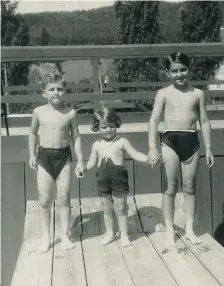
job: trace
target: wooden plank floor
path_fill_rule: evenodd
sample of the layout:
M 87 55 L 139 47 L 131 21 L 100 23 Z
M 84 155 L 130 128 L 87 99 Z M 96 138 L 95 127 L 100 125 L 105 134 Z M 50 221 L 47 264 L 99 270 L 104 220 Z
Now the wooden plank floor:
M 177 237 L 177 248 L 167 251 L 164 247 L 164 232 L 161 225 L 160 212 L 147 213 L 146 211 L 140 213 L 139 208 L 146 210 L 149 202 L 154 203 L 155 209 L 159 208 L 159 194 L 145 195 L 136 197 L 132 194 L 128 197 L 129 211 L 129 223 L 131 246 L 126 248 L 122 248 L 118 232 L 114 242 L 106 246 L 100 244 L 104 230 L 102 212 L 100 205 L 96 198 L 85 198 L 72 200 L 72 207 L 71 238 L 74 242 L 75 247 L 67 252 L 63 250 L 60 243 L 60 209 L 56 200 L 52 209 L 52 222 L 51 226 L 52 236 L 52 247 L 48 253 L 40 255 L 36 251 L 40 238 L 39 206 L 37 202 L 31 200 L 27 204 L 27 211 L 25 225 L 24 241 L 18 259 L 12 282 L 12 286 L 84 286 L 171 286 L 224 286 L 224 276 L 223 272 L 224 258 L 224 249 L 208 234 L 201 234 L 203 244 L 194 247 L 178 232 Z M 158 222 L 158 231 L 152 232 L 143 232 L 143 229 L 148 230 L 147 222 L 153 223 L 153 230 Z M 90 226 L 90 221 L 96 223 L 97 226 Z M 158 218 L 152 219 L 158 213 Z

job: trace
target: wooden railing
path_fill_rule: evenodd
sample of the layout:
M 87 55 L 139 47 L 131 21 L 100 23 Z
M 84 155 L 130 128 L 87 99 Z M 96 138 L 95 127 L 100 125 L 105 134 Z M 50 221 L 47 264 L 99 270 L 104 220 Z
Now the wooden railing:
M 224 56 L 224 42 L 220 43 L 208 43 L 196 44 L 192 43 L 176 44 L 135 45 L 127 45 L 119 46 L 115 45 L 107 46 L 75 46 L 23 47 L 2 47 L 2 63 L 13 62 L 35 62 L 58 61 L 88 59 L 92 61 L 93 75 L 93 83 L 68 84 L 68 89 L 72 90 L 65 99 L 69 102 L 80 101 L 122 100 L 147 100 L 154 99 L 156 91 L 144 92 L 140 91 L 136 92 L 116 92 L 120 87 L 137 87 L 135 88 L 153 87 L 157 89 L 168 84 L 167 81 L 163 82 L 131 82 L 127 83 L 115 82 L 109 83 L 108 86 L 115 89 L 115 93 L 110 93 L 106 91 L 102 94 L 99 87 L 99 68 L 98 61 L 101 59 L 142 58 L 158 58 L 165 57 L 173 52 L 178 51 L 185 53 L 191 57 Z M 2 103 L 12 103 L 43 102 L 44 100 L 37 92 L 42 88 L 39 86 L 26 86 L 14 87 L 5 87 L 6 92 L 18 91 L 18 95 L 21 91 L 32 91 L 32 95 L 22 95 L 18 96 L 10 95 L 2 98 Z M 218 95 L 219 98 L 224 98 L 224 91 L 210 90 L 205 90 L 205 97 L 214 98 Z M 191 83 L 194 85 L 223 84 L 224 80 L 211 80 L 207 81 L 195 81 Z M 76 92 L 78 88 L 92 88 L 94 92 L 78 94 Z

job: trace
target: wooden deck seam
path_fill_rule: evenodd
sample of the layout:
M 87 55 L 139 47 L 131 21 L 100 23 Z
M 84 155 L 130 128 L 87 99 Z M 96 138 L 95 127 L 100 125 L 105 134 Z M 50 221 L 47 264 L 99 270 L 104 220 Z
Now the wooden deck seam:
M 133 285 L 136 285 L 130 271 L 125 258 L 121 250 L 121 248 L 118 242 L 118 240 L 116 237 L 115 240 L 117 244 L 122 257 L 128 272 L 132 281 Z
M 87 273 L 85 259 L 84 254 L 83 243 L 82 238 L 83 234 L 78 235 L 80 236 L 80 240 L 82 253 L 83 264 L 85 276 L 86 286 L 88 286 Z
M 216 278 L 212 272 L 211 274 L 211 271 L 209 269 L 197 256 L 185 242 L 179 234 L 177 234 L 177 235 L 182 242 L 184 243 L 191 253 L 198 261 L 207 271 L 216 281 L 220 286 L 224 286 L 223 285 L 217 278 L 217 276 Z
M 162 257 L 155 247 L 154 245 L 147 234 L 150 234 L 150 232 L 146 232 L 148 233 L 145 232 L 146 238 L 147 238 L 156 252 L 162 262 L 171 276 L 175 282 L 177 286 L 179 286 L 179 284 L 176 279 L 172 274 L 172 273 L 169 268 L 166 264 L 164 260 L 163 261 Z

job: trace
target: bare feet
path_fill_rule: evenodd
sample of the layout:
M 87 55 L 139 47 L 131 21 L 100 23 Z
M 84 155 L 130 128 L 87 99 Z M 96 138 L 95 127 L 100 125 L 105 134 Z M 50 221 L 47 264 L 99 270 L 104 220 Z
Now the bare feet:
M 166 231 L 166 236 L 165 245 L 167 249 L 169 249 L 173 248 L 177 246 L 175 240 L 175 232 L 174 230 L 172 231 Z
M 185 236 L 185 238 L 189 240 L 193 245 L 200 244 L 202 243 L 202 240 L 194 234 L 195 233 L 191 230 L 192 231 L 186 231 Z
M 49 251 L 50 247 L 50 238 L 43 238 L 40 246 L 39 247 L 39 252 L 41 253 L 45 253 Z
M 121 244 L 123 247 L 127 247 L 131 245 L 131 243 L 128 236 L 126 235 L 121 235 Z
M 61 244 L 64 250 L 69 250 L 75 247 L 75 244 L 68 238 L 70 237 L 64 236 L 66 237 L 62 237 L 61 240 Z
M 101 241 L 101 243 L 100 241 L 101 245 L 106 245 L 113 241 L 114 241 L 114 234 L 112 233 L 106 233 L 104 237 Z

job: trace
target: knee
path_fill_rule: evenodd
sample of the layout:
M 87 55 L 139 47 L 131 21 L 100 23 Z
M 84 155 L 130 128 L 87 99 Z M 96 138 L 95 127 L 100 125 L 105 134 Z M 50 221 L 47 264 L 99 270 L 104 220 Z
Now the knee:
M 113 210 L 114 212 L 113 207 L 103 207 L 104 214 L 109 215 L 113 215 Z
M 61 195 L 60 197 L 59 195 L 58 201 L 61 207 L 62 206 L 63 208 L 63 206 L 66 207 L 70 207 L 70 197 L 69 196 Z
M 122 216 L 127 214 L 127 204 L 118 204 L 120 205 L 115 205 L 115 211 L 118 216 Z
M 183 183 L 183 190 L 184 194 L 193 195 L 195 194 L 195 182 L 193 181 L 188 181 L 190 182 Z
M 166 191 L 165 190 L 165 195 L 169 196 L 170 197 L 175 197 L 175 196 L 177 192 L 178 184 L 176 183 L 171 183 L 167 185 L 169 186 L 168 187 Z
M 45 196 L 41 195 L 39 198 L 39 203 L 42 208 L 49 208 L 50 206 L 51 201 L 50 196 L 46 196 L 45 194 Z

